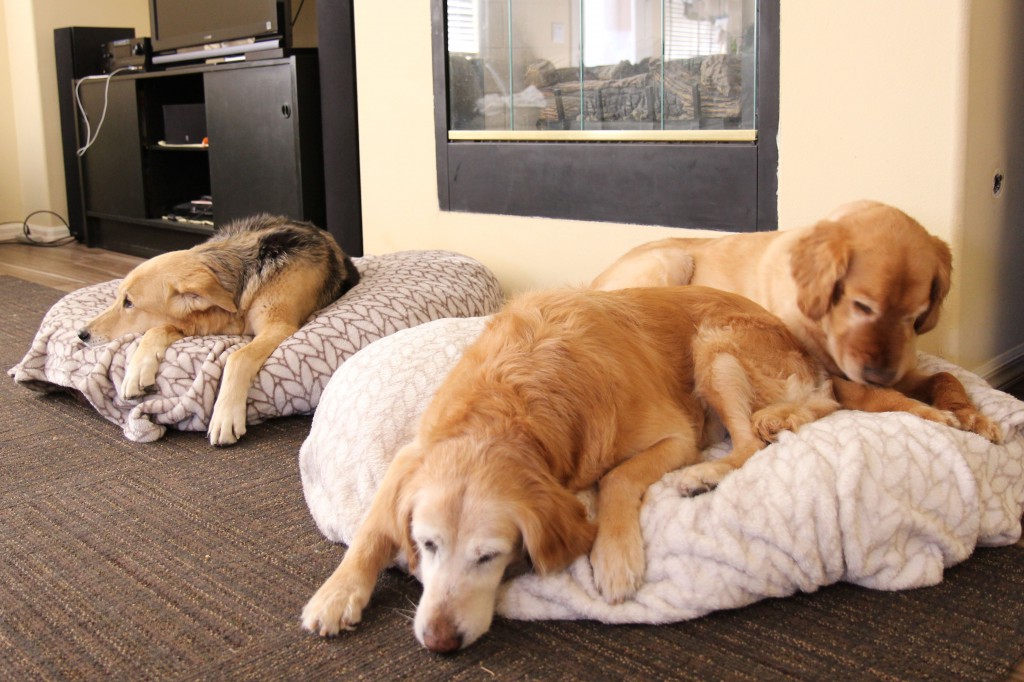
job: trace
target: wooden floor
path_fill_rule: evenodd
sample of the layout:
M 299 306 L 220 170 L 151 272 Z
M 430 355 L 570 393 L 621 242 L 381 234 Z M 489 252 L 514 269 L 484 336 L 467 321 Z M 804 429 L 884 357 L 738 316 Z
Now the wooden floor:
M 72 291 L 81 287 L 121 277 L 145 259 L 100 249 L 92 249 L 77 243 L 60 247 L 36 247 L 25 245 L 0 245 L 0 275 L 9 275 L 64 291 Z M 1013 682 L 1024 682 L 1024 660 L 1013 671 L 1009 680 Z M 1011 387 L 1003 387 L 1019 397 L 1024 397 L 1024 382 Z M 1024 540 L 1017 544 L 1024 545 Z
M 101 249 L 93 249 L 77 243 L 56 247 L 42 247 L 19 244 L 0 244 L 0 275 L 9 275 L 67 292 L 73 291 L 84 286 L 122 277 L 144 259 Z

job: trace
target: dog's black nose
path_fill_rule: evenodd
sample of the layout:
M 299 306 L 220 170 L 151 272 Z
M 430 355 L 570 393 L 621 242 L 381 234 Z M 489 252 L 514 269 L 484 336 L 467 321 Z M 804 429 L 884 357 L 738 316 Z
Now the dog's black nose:
M 896 377 L 896 370 L 888 367 L 882 367 L 864 366 L 862 373 L 863 379 L 867 382 L 879 386 L 888 386 L 892 384 Z
M 90 331 L 86 328 L 82 328 L 78 331 L 77 335 L 80 340 L 84 342 L 88 342 L 91 336 Z

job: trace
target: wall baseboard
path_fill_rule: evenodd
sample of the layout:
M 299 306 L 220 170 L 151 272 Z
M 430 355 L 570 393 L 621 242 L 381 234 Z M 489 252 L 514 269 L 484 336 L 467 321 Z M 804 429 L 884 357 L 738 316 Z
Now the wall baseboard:
M 1024 377 L 1024 344 L 1020 344 L 1015 347 L 999 355 L 980 366 L 973 371 L 984 378 L 994 387 L 1001 388 L 1009 385 Z
M 71 236 L 68 228 L 62 225 L 51 226 L 29 223 L 30 235 L 34 240 L 47 243 L 56 241 Z M 24 237 L 24 227 L 22 223 L 13 222 L 0 226 L 0 241 L 4 242 L 18 240 L 24 243 L 29 243 Z

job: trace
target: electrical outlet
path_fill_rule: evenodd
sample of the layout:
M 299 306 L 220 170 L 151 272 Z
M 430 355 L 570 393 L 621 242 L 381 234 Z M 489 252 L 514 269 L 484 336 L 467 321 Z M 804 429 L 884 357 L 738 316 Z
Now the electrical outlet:
M 62 225 L 55 226 L 34 224 L 30 222 L 29 228 L 32 239 L 39 242 L 54 242 L 69 236 L 68 228 Z M 21 223 L 0 224 L 0 241 L 8 241 L 16 239 L 20 241 L 24 242 L 24 229 Z

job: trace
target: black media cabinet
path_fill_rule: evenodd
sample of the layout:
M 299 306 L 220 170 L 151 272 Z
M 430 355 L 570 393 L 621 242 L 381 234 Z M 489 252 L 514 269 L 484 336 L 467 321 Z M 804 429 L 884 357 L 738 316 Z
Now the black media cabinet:
M 318 65 L 316 53 L 300 53 L 288 57 L 247 62 L 182 67 L 160 71 L 116 74 L 110 81 L 106 119 L 96 141 L 80 159 L 85 222 L 81 235 L 88 245 L 149 257 L 165 251 L 190 247 L 206 239 L 215 228 L 197 223 L 165 220 L 173 207 L 209 195 L 212 199 L 215 225 L 260 212 L 279 214 L 325 226 L 325 191 Z M 204 104 L 209 147 L 166 145 L 164 106 L 184 104 Z M 105 78 L 81 81 L 81 100 L 94 131 L 104 107 Z M 79 145 L 86 141 L 82 116 L 77 117 Z

